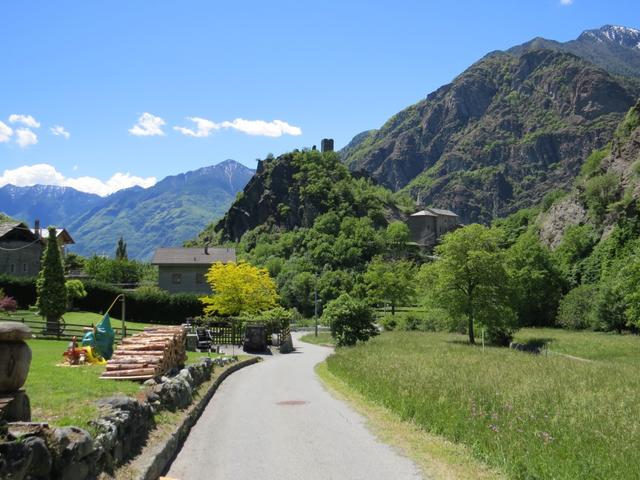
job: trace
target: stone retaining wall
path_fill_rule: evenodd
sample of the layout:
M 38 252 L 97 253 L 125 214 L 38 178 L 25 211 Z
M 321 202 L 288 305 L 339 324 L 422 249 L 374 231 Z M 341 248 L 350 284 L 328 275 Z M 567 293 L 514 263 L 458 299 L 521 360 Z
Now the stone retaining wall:
M 139 400 L 129 397 L 114 397 L 97 401 L 103 414 L 91 423 L 97 433 L 93 439 L 87 431 L 77 427 L 49 428 L 46 424 L 14 423 L 0 425 L 0 479 L 9 478 L 13 480 L 32 479 L 80 480 L 96 478 L 102 472 L 113 474 L 114 469 L 136 456 L 141 451 L 151 430 L 155 427 L 154 414 L 160 411 L 183 409 L 192 403 L 195 389 L 210 378 L 214 367 L 214 361 L 205 357 L 201 362 L 186 367 L 170 376 L 147 382 Z M 216 364 L 223 365 L 236 361 L 229 358 L 225 360 L 215 359 Z

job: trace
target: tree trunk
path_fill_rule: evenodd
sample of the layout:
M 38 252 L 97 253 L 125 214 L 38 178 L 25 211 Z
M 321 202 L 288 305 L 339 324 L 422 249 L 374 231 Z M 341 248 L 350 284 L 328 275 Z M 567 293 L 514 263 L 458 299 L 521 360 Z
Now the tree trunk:
M 54 334 L 58 334 L 60 329 L 60 325 L 59 320 L 57 317 L 47 317 L 46 320 L 46 331 L 49 333 Z
M 471 344 L 475 344 L 473 315 L 469 315 L 468 318 L 468 322 L 469 342 Z
M 395 314 L 395 305 L 393 302 L 391 305 L 391 311 L 393 317 Z

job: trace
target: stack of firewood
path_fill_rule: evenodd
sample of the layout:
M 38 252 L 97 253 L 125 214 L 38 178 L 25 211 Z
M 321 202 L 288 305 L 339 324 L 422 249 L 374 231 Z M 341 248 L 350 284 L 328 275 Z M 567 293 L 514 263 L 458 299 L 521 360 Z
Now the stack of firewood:
M 106 368 L 101 378 L 110 379 L 144 380 L 163 375 L 174 368 L 183 365 L 186 359 L 185 345 L 186 333 L 183 327 L 162 327 L 146 328 L 142 333 L 123 339 L 122 343 L 117 347 L 112 357 L 107 363 Z

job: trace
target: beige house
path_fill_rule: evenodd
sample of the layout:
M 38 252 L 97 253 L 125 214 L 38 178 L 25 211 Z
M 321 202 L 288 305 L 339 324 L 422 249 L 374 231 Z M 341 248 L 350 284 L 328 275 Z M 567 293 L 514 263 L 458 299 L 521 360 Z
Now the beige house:
M 210 294 L 211 290 L 209 285 L 206 281 L 205 274 L 212 264 L 217 262 L 228 263 L 236 261 L 235 249 L 223 248 L 163 248 L 157 249 L 151 263 L 159 267 L 159 287 L 171 293 L 187 293 Z
M 407 225 L 410 231 L 412 241 L 423 247 L 429 248 L 435 246 L 438 242 L 441 236 L 455 229 L 459 226 L 459 220 L 457 215 L 453 211 L 434 208 L 427 208 L 413 214 L 408 218 Z

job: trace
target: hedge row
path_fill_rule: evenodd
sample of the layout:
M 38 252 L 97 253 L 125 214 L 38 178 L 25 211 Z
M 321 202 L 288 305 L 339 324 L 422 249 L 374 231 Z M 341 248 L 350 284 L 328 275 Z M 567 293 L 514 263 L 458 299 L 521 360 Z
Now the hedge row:
M 126 319 L 146 323 L 179 324 L 184 322 L 186 318 L 202 315 L 203 307 L 198 295 L 185 293 L 173 294 L 158 291 L 152 292 L 132 292 L 125 292 Z M 83 310 L 99 313 L 105 312 L 122 290 L 107 284 L 94 281 L 85 281 L 86 297 L 75 302 L 76 306 Z M 122 310 L 122 304 L 119 300 L 111 311 L 110 315 L 115 318 L 121 318 Z
M 159 291 L 146 291 L 142 292 L 125 292 L 126 300 L 126 319 L 145 323 L 182 324 L 186 318 L 201 316 L 203 312 L 203 307 L 196 294 L 171 294 Z M 124 291 L 110 285 L 94 281 L 83 281 L 87 294 L 86 298 L 74 300 L 74 306 L 82 310 L 98 313 L 104 313 L 109 307 L 117 296 Z M 22 309 L 35 304 L 37 297 L 35 283 L 35 278 L 25 278 L 5 276 L 0 276 L 0 288 L 4 290 L 7 295 L 13 297 Z M 122 304 L 119 300 L 111 311 L 111 317 L 120 319 L 122 312 Z
M 0 275 L 0 287 L 5 293 L 5 295 L 12 297 L 17 301 L 19 307 L 25 309 L 29 306 L 35 304 L 37 296 L 35 282 L 36 281 L 35 277 L 15 277 L 7 275 Z

